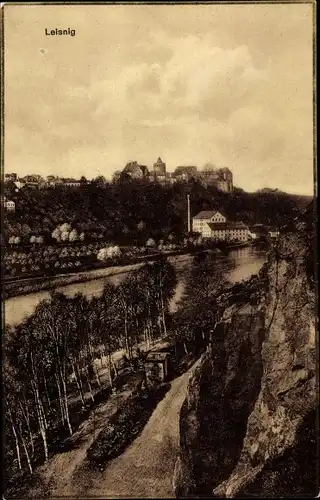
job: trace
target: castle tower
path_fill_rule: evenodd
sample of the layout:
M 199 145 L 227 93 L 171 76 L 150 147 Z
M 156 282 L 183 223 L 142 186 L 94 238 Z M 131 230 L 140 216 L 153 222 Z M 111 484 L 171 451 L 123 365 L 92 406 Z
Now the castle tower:
M 153 170 L 155 175 L 165 175 L 166 173 L 166 164 L 163 162 L 162 161 L 160 157 L 159 157 L 157 161 L 155 162 L 153 166 Z

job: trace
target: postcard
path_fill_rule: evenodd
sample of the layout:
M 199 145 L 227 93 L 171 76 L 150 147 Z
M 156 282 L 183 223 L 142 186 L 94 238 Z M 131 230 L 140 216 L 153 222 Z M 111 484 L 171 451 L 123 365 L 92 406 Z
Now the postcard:
M 172 2 L 2 3 L 2 120 L 1 139 L 3 370 L 3 498 L 145 498 L 316 497 L 319 492 L 318 455 L 316 256 L 315 2 Z

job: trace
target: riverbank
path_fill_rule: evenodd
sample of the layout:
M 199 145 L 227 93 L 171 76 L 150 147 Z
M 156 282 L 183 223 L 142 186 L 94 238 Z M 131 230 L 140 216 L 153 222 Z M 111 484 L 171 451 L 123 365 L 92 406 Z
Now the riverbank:
M 192 257 L 198 253 L 207 252 L 220 254 L 221 249 L 214 249 L 212 250 L 203 250 L 199 252 L 183 252 L 182 250 L 161 254 L 154 254 L 140 259 L 129 264 L 123 264 L 112 266 L 101 267 L 94 269 L 90 269 L 83 271 L 62 274 L 58 274 L 53 276 L 38 276 L 25 278 L 21 278 L 11 281 L 3 282 L 2 300 L 30 294 L 42 291 L 51 290 L 69 285 L 86 282 L 109 277 L 129 272 L 140 267 L 147 262 L 153 262 L 162 256 L 167 257 L 169 261 L 175 261 L 177 257 L 178 260 Z M 238 244 L 230 245 L 224 248 L 225 252 L 236 249 L 251 246 L 251 243 L 240 243 Z
M 111 266 L 107 263 L 98 267 L 76 272 L 72 272 L 50 276 L 37 276 L 17 279 L 3 282 L 2 300 L 22 295 L 26 295 L 38 292 L 57 288 L 78 283 L 82 283 L 116 275 L 129 272 L 140 267 L 147 262 L 153 262 L 163 257 L 169 258 L 189 256 L 189 252 L 180 250 L 163 253 L 155 253 L 134 259 L 129 263 L 122 263 Z
M 117 266 L 93 271 L 84 278 L 75 276 L 80 281 L 71 283 L 63 281 L 56 281 L 51 283 L 51 290 L 55 290 L 68 296 L 73 296 L 78 293 L 82 294 L 89 299 L 100 296 L 106 283 L 110 283 L 117 286 L 126 278 L 127 274 L 134 268 L 131 266 L 121 267 Z M 212 257 L 221 271 L 227 275 L 228 279 L 232 282 L 240 281 L 257 272 L 265 260 L 265 250 L 252 247 L 231 250 L 226 256 L 224 253 L 218 253 Z M 31 292 L 8 298 L 3 302 L 5 319 L 6 324 L 11 325 L 16 325 L 20 323 L 34 312 L 35 308 L 42 300 L 46 300 L 50 298 L 50 288 L 35 292 Z M 168 258 L 169 262 L 174 266 L 177 274 L 178 283 L 176 293 L 171 302 L 170 309 L 174 313 L 184 292 L 184 284 L 194 258 L 194 254 L 181 254 L 176 256 L 172 256 Z
M 141 263 L 131 264 L 123 266 L 115 266 L 69 274 L 58 275 L 53 277 L 29 278 L 15 282 L 4 284 L 3 299 L 4 300 L 18 296 L 31 294 L 41 291 L 50 290 L 68 285 L 90 281 L 129 272 L 140 267 L 144 263 L 140 262 Z

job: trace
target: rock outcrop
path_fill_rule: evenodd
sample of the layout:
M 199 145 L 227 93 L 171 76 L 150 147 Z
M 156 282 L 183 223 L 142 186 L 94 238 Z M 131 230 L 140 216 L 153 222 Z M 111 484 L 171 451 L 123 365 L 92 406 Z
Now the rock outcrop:
M 176 463 L 173 482 L 176 496 L 254 497 L 316 496 L 319 490 L 317 482 L 316 345 L 315 323 L 316 309 L 314 278 L 312 264 L 315 260 L 310 229 L 312 233 L 313 212 L 303 220 L 298 220 L 270 253 L 268 261 L 258 275 L 220 299 L 223 312 L 221 321 L 215 328 L 209 349 L 202 357 L 189 383 L 188 393 L 180 414 L 180 454 Z

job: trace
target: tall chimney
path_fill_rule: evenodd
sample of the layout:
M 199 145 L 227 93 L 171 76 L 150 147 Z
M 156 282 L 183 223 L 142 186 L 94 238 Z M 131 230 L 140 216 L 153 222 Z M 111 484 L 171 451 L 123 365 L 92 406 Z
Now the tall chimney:
M 190 208 L 190 196 L 188 193 L 187 198 L 187 202 L 188 218 L 188 233 L 192 232 L 191 231 L 191 225 Z

